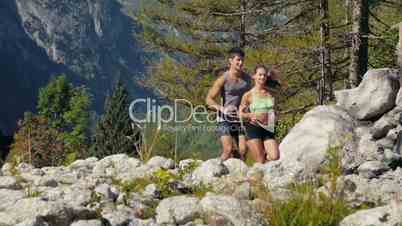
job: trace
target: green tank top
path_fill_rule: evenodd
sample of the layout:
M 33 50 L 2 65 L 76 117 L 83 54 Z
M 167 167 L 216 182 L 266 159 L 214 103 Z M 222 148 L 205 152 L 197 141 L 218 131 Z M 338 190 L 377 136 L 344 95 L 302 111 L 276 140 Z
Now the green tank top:
M 255 90 L 253 88 L 252 93 L 252 101 L 250 105 L 250 111 L 254 113 L 264 113 L 273 110 L 274 104 L 274 98 L 271 96 L 259 96 L 257 95 Z
M 271 95 L 267 96 L 259 96 L 257 95 L 255 90 L 253 88 L 252 93 L 252 101 L 250 105 L 250 111 L 254 113 L 268 113 L 268 120 L 267 124 L 263 124 L 257 120 L 257 124 L 261 127 L 273 133 L 275 132 L 275 122 L 274 103 L 274 99 Z

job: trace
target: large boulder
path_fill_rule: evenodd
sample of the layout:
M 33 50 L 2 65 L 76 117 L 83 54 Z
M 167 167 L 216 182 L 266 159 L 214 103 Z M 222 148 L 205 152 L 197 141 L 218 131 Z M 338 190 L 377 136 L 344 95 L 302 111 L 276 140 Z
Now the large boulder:
M 398 74 L 398 70 L 386 69 L 375 69 L 367 72 L 364 76 L 363 80 L 357 88 L 345 90 L 337 91 L 335 93 L 338 105 L 346 109 L 356 118 L 360 120 L 365 120 L 379 117 L 386 112 L 392 109 L 394 106 L 399 87 Z
M 402 221 L 402 205 L 397 203 L 392 203 L 389 205 L 383 206 L 371 209 L 359 211 L 349 216 L 342 220 L 339 226 L 393 226 L 397 226 L 401 225 Z
M 344 142 L 354 136 L 353 130 L 356 123 L 354 119 L 344 110 L 337 106 L 318 106 L 305 114 L 301 121 L 295 125 L 284 139 L 280 145 L 280 160 L 265 164 L 265 172 L 264 182 L 273 189 L 287 186 L 291 183 L 308 179 L 315 176 L 327 159 L 327 153 L 329 148 L 335 146 L 343 146 Z

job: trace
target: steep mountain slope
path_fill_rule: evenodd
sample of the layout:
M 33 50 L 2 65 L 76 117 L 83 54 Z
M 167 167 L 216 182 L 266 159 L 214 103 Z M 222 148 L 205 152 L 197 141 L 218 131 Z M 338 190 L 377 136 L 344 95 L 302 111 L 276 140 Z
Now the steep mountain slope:
M 97 110 L 101 109 L 105 97 L 114 81 L 118 78 L 122 78 L 136 97 L 143 95 L 146 91 L 135 83 L 135 79 L 139 77 L 144 68 L 141 59 L 142 51 L 136 44 L 132 34 L 139 30 L 124 13 L 128 9 L 123 7 L 132 7 L 136 4 L 127 4 L 126 0 L 124 6 L 116 0 L 5 0 L 0 2 L 0 95 L 4 97 L 0 113 L 0 129 L 9 135 L 15 127 L 17 119 L 21 117 L 24 111 L 35 110 L 38 88 L 44 85 L 51 77 L 64 72 L 72 82 L 88 86 L 94 96 L 94 106 Z

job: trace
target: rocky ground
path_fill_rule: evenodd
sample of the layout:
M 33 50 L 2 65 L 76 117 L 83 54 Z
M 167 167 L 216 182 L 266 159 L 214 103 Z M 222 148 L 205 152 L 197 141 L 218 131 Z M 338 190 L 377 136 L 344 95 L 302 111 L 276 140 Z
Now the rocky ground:
M 401 153 L 397 146 L 398 135 L 402 128 L 399 119 L 402 112 L 402 93 L 399 88 L 399 78 L 398 71 L 390 69 L 380 69 L 368 71 L 359 87 L 336 92 L 337 104 L 329 106 L 319 106 L 306 113 L 301 121 L 293 128 L 280 145 L 281 157 L 278 161 L 248 166 L 238 159 L 232 159 L 222 162 L 217 159 L 203 161 L 188 159 L 175 164 L 173 160 L 157 156 L 145 162 L 122 155 L 109 156 L 100 160 L 93 158 L 77 161 L 66 167 L 50 167 L 38 169 L 24 163 L 17 165 L 5 164 L 2 169 L 0 180 L 0 225 L 38 226 L 49 225 L 59 226 L 70 225 L 150 225 L 221 225 L 248 226 L 269 225 L 266 219 L 258 210 L 269 205 L 267 199 L 262 199 L 255 195 L 255 187 L 261 185 L 268 189 L 274 199 L 286 200 L 289 196 L 289 185 L 296 183 L 324 181 L 316 192 L 329 194 L 334 185 L 327 180 L 321 180 L 329 173 L 322 170 L 330 163 L 340 169 L 335 182 L 337 195 L 344 198 L 351 207 L 364 209 L 344 218 L 339 225 L 346 226 L 368 225 L 396 226 L 402 223 L 402 160 Z

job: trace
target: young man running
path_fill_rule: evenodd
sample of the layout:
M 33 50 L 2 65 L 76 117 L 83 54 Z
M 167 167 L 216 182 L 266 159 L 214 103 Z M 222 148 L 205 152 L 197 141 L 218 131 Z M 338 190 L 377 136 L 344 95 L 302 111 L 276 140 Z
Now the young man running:
M 207 105 L 218 112 L 218 125 L 217 130 L 223 149 L 220 157 L 223 161 L 235 155 L 234 150 L 238 149 L 241 159 L 243 159 L 246 149 L 246 140 L 244 135 L 244 131 L 241 125 L 238 115 L 238 110 L 243 94 L 251 88 L 251 77 L 243 71 L 243 63 L 245 55 L 241 49 L 237 48 L 232 48 L 229 52 L 228 62 L 229 60 L 229 69 L 222 74 L 214 83 L 208 93 L 206 100 Z M 216 100 L 218 96 L 221 96 L 223 100 L 223 105 L 219 104 Z

